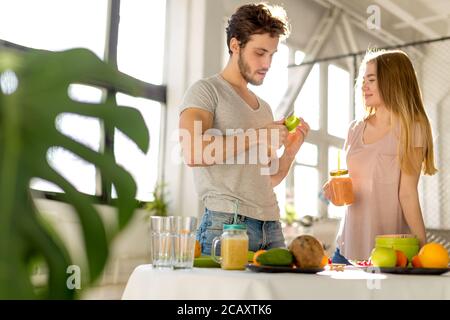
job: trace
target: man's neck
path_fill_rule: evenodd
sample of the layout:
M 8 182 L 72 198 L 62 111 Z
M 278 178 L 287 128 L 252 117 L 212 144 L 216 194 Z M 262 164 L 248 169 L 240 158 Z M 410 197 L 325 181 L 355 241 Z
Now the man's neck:
M 232 63 L 231 59 L 230 59 L 227 64 L 225 68 L 222 70 L 221 75 L 223 78 L 235 88 L 239 90 L 244 91 L 248 90 L 247 84 L 248 85 L 247 81 L 243 78 L 236 63 Z

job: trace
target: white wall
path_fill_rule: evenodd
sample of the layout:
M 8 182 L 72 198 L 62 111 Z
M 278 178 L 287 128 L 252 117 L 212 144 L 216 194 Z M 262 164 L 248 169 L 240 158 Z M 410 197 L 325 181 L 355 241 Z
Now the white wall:
M 448 67 L 450 64 L 450 56 L 448 52 L 450 49 L 450 41 L 425 46 L 426 54 L 422 62 L 420 72 L 422 89 L 426 110 L 430 118 L 434 136 L 435 158 L 437 166 L 439 171 L 437 175 L 422 177 L 422 207 L 426 225 L 431 228 L 444 229 L 450 229 L 450 199 L 447 192 L 450 186 L 450 173 L 446 165 L 450 159 L 450 136 L 448 128 L 450 127 L 450 116 L 448 112 L 450 109 L 450 71 Z
M 177 138 L 176 131 L 179 119 L 178 108 L 182 101 L 184 93 L 195 81 L 205 77 L 219 72 L 221 68 L 224 38 L 224 33 L 221 22 L 224 18 L 222 5 L 220 1 L 196 0 L 168 0 L 168 28 L 166 50 L 166 63 L 168 91 L 168 101 L 167 105 L 168 117 L 166 135 L 169 139 L 166 148 L 165 166 L 164 175 L 168 186 L 171 199 L 170 214 L 186 216 L 201 216 L 204 211 L 195 191 L 192 176 L 192 169 L 180 162 L 180 157 L 174 160 L 175 149 L 177 145 Z

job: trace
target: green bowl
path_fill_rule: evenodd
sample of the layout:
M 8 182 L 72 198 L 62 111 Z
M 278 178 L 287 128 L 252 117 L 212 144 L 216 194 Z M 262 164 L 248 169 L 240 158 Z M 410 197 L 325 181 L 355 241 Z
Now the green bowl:
M 419 250 L 419 240 L 415 236 L 411 235 L 401 235 L 381 235 L 376 237 L 375 242 L 375 247 L 383 247 L 392 248 L 396 250 L 402 251 L 407 257 L 410 262 L 414 256 L 418 254 Z

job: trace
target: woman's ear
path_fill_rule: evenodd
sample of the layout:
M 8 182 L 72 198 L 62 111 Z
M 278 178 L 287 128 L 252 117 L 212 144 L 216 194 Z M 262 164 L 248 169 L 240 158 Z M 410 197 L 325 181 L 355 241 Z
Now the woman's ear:
M 234 38 L 231 38 L 230 43 L 230 50 L 231 50 L 233 54 L 239 54 L 240 47 L 239 42 L 236 38 L 232 37 Z

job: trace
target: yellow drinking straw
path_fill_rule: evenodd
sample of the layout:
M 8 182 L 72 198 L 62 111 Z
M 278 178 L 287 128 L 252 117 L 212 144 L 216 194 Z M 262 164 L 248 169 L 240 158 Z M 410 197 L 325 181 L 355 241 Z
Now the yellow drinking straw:
M 338 151 L 338 166 L 337 169 L 339 173 L 340 170 L 340 148 Z

